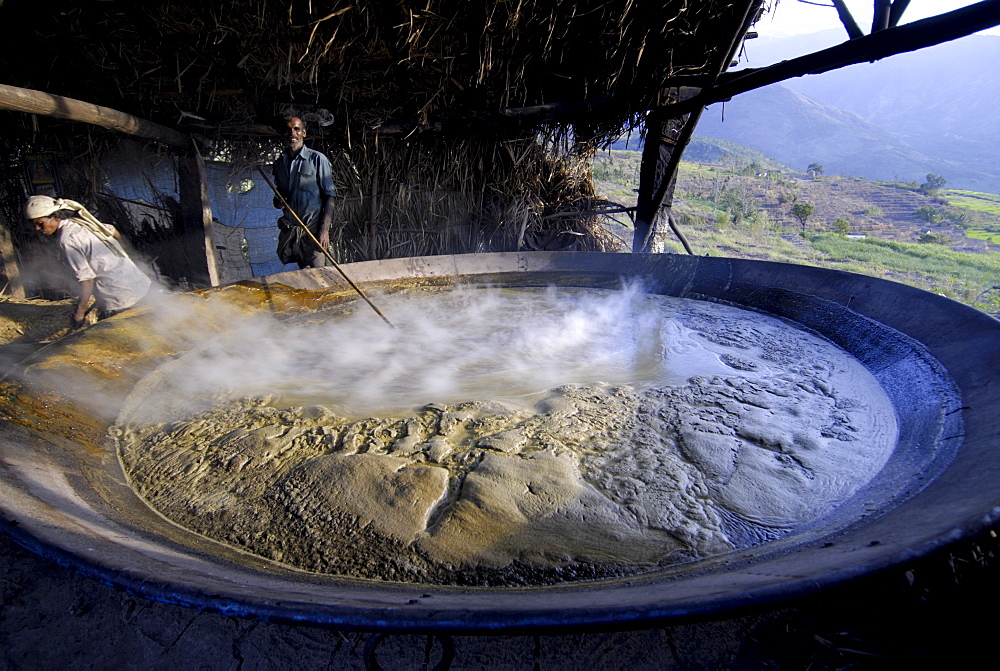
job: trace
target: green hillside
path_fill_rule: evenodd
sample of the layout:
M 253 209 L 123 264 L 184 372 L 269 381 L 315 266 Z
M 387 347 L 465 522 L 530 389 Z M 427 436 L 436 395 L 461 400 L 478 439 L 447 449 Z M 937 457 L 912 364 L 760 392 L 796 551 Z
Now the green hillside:
M 943 189 L 933 196 L 920 193 L 918 183 L 887 183 L 823 175 L 821 165 L 813 176 L 794 172 L 754 151 L 724 141 L 701 142 L 693 155 L 718 157 L 712 162 L 682 162 L 674 194 L 674 215 L 696 254 L 770 260 L 836 268 L 897 281 L 940 293 L 1000 317 L 1000 195 Z M 593 162 L 594 181 L 601 196 L 624 206 L 635 206 L 640 152 L 612 151 L 599 154 Z M 668 250 L 683 253 L 683 247 L 669 232 L 663 241 Z M 617 231 L 622 238 L 629 239 L 628 232 Z

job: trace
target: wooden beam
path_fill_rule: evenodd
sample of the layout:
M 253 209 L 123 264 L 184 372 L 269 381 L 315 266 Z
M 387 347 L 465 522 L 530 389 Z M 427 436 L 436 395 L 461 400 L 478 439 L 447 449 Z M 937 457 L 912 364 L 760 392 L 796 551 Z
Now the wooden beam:
M 190 137 L 186 134 L 150 121 L 138 118 L 126 113 L 79 100 L 46 93 L 39 91 L 0 84 L 0 109 L 40 115 L 73 121 L 87 123 L 111 130 L 161 142 L 170 146 L 185 148 L 190 147 Z
M 417 124 L 391 120 L 369 129 L 379 136 L 411 135 L 448 130 L 478 130 L 509 127 L 530 127 L 537 124 L 580 122 L 590 118 L 611 118 L 647 111 L 648 102 L 640 104 L 625 98 L 606 95 L 594 95 L 578 101 L 568 101 L 486 111 L 472 111 L 431 118 L 425 122 Z M 185 119 L 181 128 L 211 138 L 242 139 L 249 137 L 266 137 L 277 138 L 278 132 L 272 127 L 265 124 L 216 124 L 199 120 Z M 662 89 L 678 90 L 681 98 L 699 90 L 713 79 L 706 75 L 685 75 L 666 80 Z M 310 129 L 310 137 L 324 137 L 324 129 Z
M 870 32 L 874 33 L 886 29 L 890 27 L 890 17 L 892 0 L 875 0 L 872 28 Z
M 663 212 L 661 206 L 665 200 L 671 202 L 677 166 L 683 149 L 683 130 L 697 120 L 698 114 L 679 117 L 669 117 L 659 110 L 648 114 L 645 122 L 646 132 L 639 174 L 639 187 L 634 222 L 633 253 L 655 251 L 654 238 L 669 213 Z
M 683 152 L 690 141 L 705 105 L 694 105 L 680 114 L 670 112 L 671 107 L 665 106 L 650 112 L 646 118 L 646 136 L 640 168 L 632 252 L 660 251 L 654 243 L 658 233 L 666 228 L 665 223 L 678 237 L 689 254 L 694 252 L 671 217 L 671 208 L 677 173 Z M 730 47 L 720 58 L 710 65 L 710 81 L 714 83 L 736 55 L 750 27 L 759 15 L 762 2 L 758 1 L 749 4 L 738 25 L 734 25 Z M 701 92 L 698 88 L 680 87 L 673 91 L 674 99 L 679 101 L 699 99 Z

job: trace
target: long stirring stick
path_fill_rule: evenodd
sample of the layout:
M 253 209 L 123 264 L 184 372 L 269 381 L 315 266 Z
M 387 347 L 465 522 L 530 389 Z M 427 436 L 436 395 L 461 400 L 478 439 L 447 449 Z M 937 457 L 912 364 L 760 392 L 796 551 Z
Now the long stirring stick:
M 280 200 L 287 211 L 292 214 L 297 223 L 302 227 L 309 237 L 354 290 L 359 294 L 387 325 L 395 329 L 395 327 L 364 293 L 347 275 L 326 248 L 324 248 L 316 237 L 277 189 L 276 187 L 260 166 L 258 164 L 257 169 L 265 181 Z

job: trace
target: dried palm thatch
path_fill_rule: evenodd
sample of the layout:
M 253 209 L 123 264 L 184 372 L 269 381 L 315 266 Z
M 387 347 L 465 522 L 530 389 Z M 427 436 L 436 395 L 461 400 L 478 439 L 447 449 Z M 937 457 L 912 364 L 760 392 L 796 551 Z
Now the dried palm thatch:
M 359 0 L 182 0 L 136 3 L 123 0 L 84 4 L 63 0 L 41 3 L 12 0 L 0 7 L 0 60 L 12 84 L 95 102 L 165 124 L 199 132 L 211 141 L 228 140 L 226 155 L 260 162 L 274 149 L 263 123 L 293 108 L 310 124 L 311 143 L 341 163 L 338 247 L 346 259 L 485 249 L 544 248 L 608 249 L 615 246 L 592 217 L 570 215 L 595 209 L 587 161 L 595 148 L 638 126 L 645 111 L 666 100 L 669 87 L 707 84 L 728 61 L 735 37 L 760 10 L 764 0 L 590 0 Z M 8 150 L 38 136 L 22 119 L 4 141 Z
M 599 201 L 592 188 L 588 160 L 533 137 L 493 142 L 465 140 L 449 142 L 437 136 L 416 141 L 392 140 L 380 144 L 378 153 L 363 153 L 353 162 L 347 152 L 332 154 L 342 198 L 335 213 L 334 242 L 343 259 L 352 260 L 474 251 L 505 251 L 521 249 L 554 249 L 611 250 L 618 247 L 595 216 L 583 216 L 579 213 L 593 211 Z

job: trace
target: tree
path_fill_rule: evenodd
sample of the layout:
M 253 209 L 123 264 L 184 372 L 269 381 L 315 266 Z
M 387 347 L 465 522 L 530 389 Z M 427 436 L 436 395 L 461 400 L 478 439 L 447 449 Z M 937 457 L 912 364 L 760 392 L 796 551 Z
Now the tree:
M 942 208 L 930 206 L 922 206 L 914 211 L 914 215 L 920 220 L 928 223 L 934 225 L 940 224 L 945 219 Z
M 926 182 L 920 185 L 919 190 L 923 194 L 932 196 L 937 194 L 946 184 L 947 180 L 939 175 L 931 173 L 926 176 Z
M 812 178 L 815 179 L 816 175 L 821 175 L 825 173 L 825 168 L 820 164 L 815 162 L 810 164 L 807 168 L 807 172 L 809 172 Z
M 833 226 L 835 232 L 839 234 L 844 235 L 848 234 L 850 230 L 850 223 L 846 220 L 842 218 L 839 218 L 834 221 Z
M 729 213 L 734 224 L 739 224 L 746 219 L 752 219 L 760 210 L 760 204 L 749 184 L 743 180 L 726 181 L 719 195 L 718 205 Z
M 814 206 L 811 204 L 803 202 L 798 202 L 793 205 L 790 211 L 793 216 L 800 220 L 804 231 L 805 231 L 807 219 L 814 213 Z

